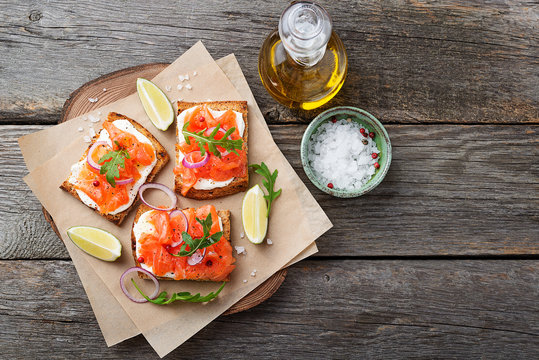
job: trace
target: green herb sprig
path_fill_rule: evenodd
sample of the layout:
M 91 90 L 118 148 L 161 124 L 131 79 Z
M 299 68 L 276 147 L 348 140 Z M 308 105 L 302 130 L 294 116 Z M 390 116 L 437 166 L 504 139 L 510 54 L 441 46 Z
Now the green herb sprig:
M 200 293 L 193 295 L 189 292 L 185 292 L 173 293 L 170 298 L 167 299 L 168 295 L 166 291 L 161 292 L 155 299 L 151 299 L 146 295 L 142 291 L 137 285 L 133 278 L 131 279 L 132 283 L 142 296 L 147 300 L 152 303 L 160 305 L 166 305 L 176 301 L 182 301 L 187 302 L 198 303 L 207 302 L 217 297 L 226 285 L 226 282 L 223 282 L 219 289 L 215 292 L 211 292 L 205 296 L 201 296 Z
M 209 213 L 205 220 L 196 219 L 202 226 L 204 234 L 202 238 L 198 239 L 193 239 L 187 232 L 183 231 L 182 234 L 182 240 L 184 241 L 180 248 L 180 251 L 176 254 L 170 254 L 177 257 L 181 257 L 190 256 L 198 250 L 212 245 L 216 243 L 220 240 L 223 235 L 224 234 L 220 231 L 210 235 L 210 231 L 213 223 L 211 213 Z M 189 251 L 185 250 L 188 245 L 190 249 Z
M 278 170 L 275 170 L 272 174 L 265 163 L 261 161 L 261 164 L 252 164 L 248 166 L 254 168 L 256 173 L 262 176 L 266 179 L 262 183 L 267 190 L 269 195 L 263 195 L 267 203 L 268 207 L 267 214 L 268 218 L 270 213 L 272 203 L 277 197 L 281 195 L 282 189 L 277 190 L 279 191 L 274 191 L 274 187 L 276 179 L 278 175 Z
M 99 159 L 98 163 L 101 164 L 100 174 L 106 174 L 106 180 L 110 183 L 112 187 L 116 187 L 116 179 L 120 177 L 119 174 L 119 167 L 125 168 L 125 160 L 130 158 L 129 154 L 127 150 L 120 148 L 119 142 L 115 141 L 116 144 L 119 148 L 118 150 L 112 150 L 108 152 Z
M 205 145 L 208 145 L 208 151 L 216 156 L 220 158 L 221 154 L 217 146 L 221 146 L 228 151 L 239 155 L 237 150 L 241 150 L 243 141 L 242 139 L 232 140 L 227 138 L 235 131 L 235 126 L 227 130 L 222 138 L 218 140 L 214 138 L 221 128 L 219 123 L 214 130 L 208 135 L 204 135 L 205 129 L 198 132 L 191 132 L 187 130 L 189 123 L 188 121 L 183 127 L 182 132 L 183 135 L 187 144 L 190 145 L 191 137 L 193 138 L 200 149 L 202 157 L 206 153 Z

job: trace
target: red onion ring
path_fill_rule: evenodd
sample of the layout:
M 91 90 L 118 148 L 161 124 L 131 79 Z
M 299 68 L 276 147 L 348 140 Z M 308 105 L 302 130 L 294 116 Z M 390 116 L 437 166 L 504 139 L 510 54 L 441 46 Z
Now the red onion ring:
M 204 157 L 201 161 L 194 163 L 187 160 L 187 156 L 188 156 L 193 153 L 197 152 L 198 154 L 198 151 L 194 151 L 185 155 L 182 161 L 183 166 L 184 166 L 191 169 L 198 168 L 203 166 L 209 161 L 210 155 L 207 151 L 204 156 Z
M 174 192 L 163 184 L 155 183 L 146 183 L 140 187 L 139 192 L 139 196 L 142 202 L 153 209 L 161 211 L 169 211 L 175 208 L 177 202 L 177 198 Z M 148 188 L 152 188 L 160 190 L 164 192 L 168 195 L 171 200 L 171 205 L 167 208 L 160 208 L 152 205 L 147 202 L 143 197 L 143 192 Z
M 212 127 L 208 129 L 204 132 L 204 135 L 207 136 L 213 132 L 213 130 L 217 127 Z M 227 156 L 229 153 L 230 152 L 226 150 L 224 151 L 220 151 L 219 149 L 219 151 L 221 154 L 221 156 Z M 222 128 L 220 126 L 219 131 L 220 133 L 226 134 L 226 131 Z M 231 138 L 229 135 L 228 137 L 229 141 Z
M 108 144 L 104 141 L 96 141 L 90 148 L 88 151 L 87 157 L 87 161 L 88 165 L 94 169 L 99 171 L 101 169 L 101 165 L 100 165 L 93 160 L 91 155 L 92 155 L 96 148 L 100 145 L 104 145 L 108 146 Z
M 185 221 L 185 229 L 181 231 L 183 231 L 187 232 L 188 230 L 188 220 L 182 210 L 176 209 L 177 210 L 173 210 L 169 215 L 170 218 L 176 217 L 178 215 L 184 216 L 183 217 Z M 183 242 L 183 240 L 181 240 L 177 242 L 174 242 L 169 246 L 174 247 L 181 245 Z
M 199 249 L 189 257 L 188 258 L 187 263 L 192 266 L 199 264 L 204 258 L 206 253 L 206 248 L 204 248 L 201 255 L 201 250 Z
M 139 267 L 131 267 L 124 272 L 121 276 L 120 281 L 120 285 L 123 292 L 130 300 L 136 303 L 144 303 L 149 301 L 144 298 L 138 299 L 133 297 L 127 290 L 124 281 L 127 275 L 133 272 L 140 272 L 144 274 L 149 276 L 156 286 L 154 292 L 148 297 L 153 300 L 159 293 L 159 283 L 155 275 L 150 272 L 149 271 Z
M 134 178 L 127 178 L 129 179 L 116 180 L 116 185 L 125 185 L 130 183 L 134 181 Z

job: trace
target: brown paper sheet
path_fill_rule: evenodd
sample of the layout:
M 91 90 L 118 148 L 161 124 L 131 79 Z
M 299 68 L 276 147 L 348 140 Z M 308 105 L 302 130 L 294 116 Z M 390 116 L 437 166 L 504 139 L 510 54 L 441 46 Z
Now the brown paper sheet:
M 93 309 L 107 345 L 111 346 L 126 339 L 140 334 L 140 330 L 135 326 L 123 309 L 108 290 L 101 279 L 95 273 L 90 270 L 86 260 L 81 260 L 76 267 Z M 30 171 L 51 158 L 59 148 L 59 144 L 64 144 L 54 140 L 69 131 L 63 126 L 56 126 L 45 130 L 28 135 L 19 139 L 25 160 Z M 232 54 L 216 61 L 222 69 L 242 96 L 255 104 L 255 111 L 260 112 L 244 76 L 238 63 Z M 211 56 L 199 42 L 180 58 L 179 62 L 186 61 L 197 57 L 199 63 L 203 64 L 212 61 Z M 287 267 L 317 252 L 315 242 L 284 266 Z M 31 151 L 31 146 L 34 142 L 42 144 L 39 151 Z M 105 108 L 93 110 L 93 115 L 98 116 L 99 111 L 105 113 Z M 73 131 L 75 127 L 71 127 L 73 137 L 80 135 Z M 113 108 L 118 104 L 110 104 L 109 107 Z M 120 103 L 126 100 L 120 99 Z
M 250 162 L 266 161 L 270 168 L 278 168 L 280 172 L 277 185 L 285 190 L 273 209 L 269 235 L 275 243 L 271 246 L 255 246 L 240 238 L 241 220 L 239 215 L 242 193 L 212 202 L 219 208 L 232 210 L 232 237 L 234 245 L 244 245 L 247 249 L 247 256 L 240 255 L 230 283 L 217 300 L 205 305 L 195 304 L 184 304 L 180 306 L 158 307 L 148 304 L 133 304 L 122 294 L 117 282 L 122 272 L 133 264 L 129 252 L 129 236 L 133 212 L 122 227 L 117 227 L 102 218 L 56 187 L 68 176 L 70 165 L 77 161 L 87 144 L 75 141 L 46 163 L 36 168 L 26 179 L 32 189 L 54 218 L 62 235 L 69 226 L 83 224 L 97 226 L 113 232 L 123 241 L 124 253 L 116 263 L 105 263 L 83 254 L 63 235 L 63 239 L 75 263 L 85 260 L 104 282 L 109 290 L 159 354 L 163 356 L 182 343 L 312 244 L 315 239 L 332 226 L 330 222 L 299 179 L 273 141 L 253 99 L 247 98 L 250 106 L 249 123 L 250 130 L 249 155 Z M 191 77 L 192 90 L 182 96 L 185 100 L 232 100 L 241 98 L 220 68 L 214 62 L 197 69 L 199 76 Z M 114 110 L 136 119 L 152 132 L 172 155 L 175 139 L 173 128 L 163 134 L 152 128 L 137 99 L 117 106 Z M 187 282 L 169 282 L 161 286 L 168 291 L 186 290 L 205 293 L 216 288 L 215 284 Z M 161 87 L 172 86 L 178 82 L 177 76 L 186 72 L 175 62 L 153 80 Z M 164 169 L 156 180 L 171 187 L 173 162 Z M 178 338 L 162 337 L 165 328 L 174 329 Z M 202 203 L 181 198 L 180 206 L 196 206 Z M 257 269 L 257 277 L 250 277 L 250 271 Z M 290 216 L 289 210 L 294 208 L 294 216 Z M 21 143 L 21 148 L 29 145 Z

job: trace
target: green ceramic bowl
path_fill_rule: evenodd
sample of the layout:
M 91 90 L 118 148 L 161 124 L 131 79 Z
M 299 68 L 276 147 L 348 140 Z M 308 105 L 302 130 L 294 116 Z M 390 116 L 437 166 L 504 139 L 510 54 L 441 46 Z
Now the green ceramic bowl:
M 301 159 L 304 170 L 311 182 L 322 191 L 327 193 L 336 197 L 347 198 L 358 197 L 370 191 L 380 184 L 384 178 L 390 166 L 392 155 L 391 143 L 388 135 L 382 124 L 371 114 L 361 109 L 353 107 L 343 106 L 329 109 L 316 117 L 307 128 L 303 136 L 301 144 Z M 353 190 L 329 189 L 326 183 L 322 182 L 312 168 L 307 156 L 312 136 L 323 122 L 330 121 L 334 118 L 338 120 L 350 118 L 365 128 L 370 132 L 374 131 L 376 135 L 374 139 L 380 152 L 378 161 L 380 167 L 366 184 L 359 189 Z

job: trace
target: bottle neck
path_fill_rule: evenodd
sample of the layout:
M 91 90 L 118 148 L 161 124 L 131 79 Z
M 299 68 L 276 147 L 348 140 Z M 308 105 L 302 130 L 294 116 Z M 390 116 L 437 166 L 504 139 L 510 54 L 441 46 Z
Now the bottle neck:
M 294 2 L 286 9 L 281 16 L 279 24 L 279 35 L 286 51 L 294 61 L 303 66 L 313 66 L 321 60 L 325 53 L 326 47 L 331 35 L 332 26 L 330 17 L 326 11 L 320 6 L 311 2 L 303 1 L 305 2 Z

